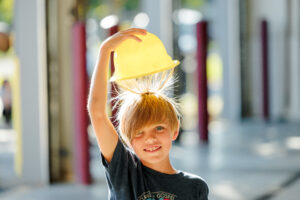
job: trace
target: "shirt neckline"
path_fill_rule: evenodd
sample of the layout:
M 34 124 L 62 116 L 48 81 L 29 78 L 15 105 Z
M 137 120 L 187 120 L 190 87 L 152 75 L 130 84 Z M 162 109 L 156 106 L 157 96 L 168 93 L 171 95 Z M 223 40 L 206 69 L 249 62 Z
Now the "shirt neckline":
M 182 172 L 180 170 L 176 170 L 176 173 L 172 174 L 163 173 L 155 170 L 148 167 L 147 167 L 141 163 L 144 170 L 156 176 L 167 178 L 176 178 L 180 176 L 181 176 Z

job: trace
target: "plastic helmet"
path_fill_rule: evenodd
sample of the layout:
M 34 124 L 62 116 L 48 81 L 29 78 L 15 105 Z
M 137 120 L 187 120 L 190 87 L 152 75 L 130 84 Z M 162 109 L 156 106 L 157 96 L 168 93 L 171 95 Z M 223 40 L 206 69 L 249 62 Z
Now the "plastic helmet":
M 159 38 L 155 35 L 151 33 L 147 32 L 147 35 L 136 35 L 143 41 L 141 42 L 131 39 L 129 39 L 120 44 L 114 51 L 114 60 L 115 72 L 109 81 L 118 81 L 135 78 L 148 75 L 173 68 L 180 64 L 179 60 L 174 60 L 168 55 L 166 50 L 163 44 Z

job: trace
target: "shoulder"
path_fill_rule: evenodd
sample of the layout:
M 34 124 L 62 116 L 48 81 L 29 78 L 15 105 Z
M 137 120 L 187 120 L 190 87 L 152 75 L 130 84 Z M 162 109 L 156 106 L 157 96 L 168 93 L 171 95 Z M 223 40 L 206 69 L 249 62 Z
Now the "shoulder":
M 180 172 L 184 178 L 192 181 L 201 182 L 205 183 L 205 180 L 201 177 L 195 174 L 190 173 L 182 171 L 180 171 Z
M 111 168 L 114 166 L 118 168 L 120 168 L 119 167 L 121 163 L 123 167 L 131 167 L 132 165 L 136 166 L 136 163 L 140 161 L 139 160 L 133 151 L 123 143 L 121 139 L 119 137 L 117 145 L 114 152 L 110 163 L 106 162 L 101 152 L 102 160 L 102 162 L 105 168 Z
M 191 173 L 185 172 L 181 172 L 183 179 L 184 179 L 193 185 L 193 187 L 197 187 L 197 190 L 201 192 L 202 194 L 203 192 L 208 194 L 209 190 L 208 186 L 205 180 L 201 177 L 197 175 Z

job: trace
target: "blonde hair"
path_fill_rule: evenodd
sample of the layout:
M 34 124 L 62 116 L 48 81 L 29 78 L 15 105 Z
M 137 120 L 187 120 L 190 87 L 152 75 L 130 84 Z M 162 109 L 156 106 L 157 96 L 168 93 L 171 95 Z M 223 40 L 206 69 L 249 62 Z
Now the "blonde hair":
M 172 131 L 177 129 L 180 122 L 180 117 L 179 106 L 174 99 L 170 98 L 171 88 L 176 80 L 173 77 L 173 69 L 129 80 L 118 81 L 117 83 L 120 87 L 120 92 L 116 98 L 117 102 L 115 105 L 119 107 L 117 118 L 119 125 L 118 127 L 119 133 L 123 140 L 129 145 L 132 139 L 139 130 L 146 126 L 156 123 L 160 123 L 164 122 L 167 123 Z

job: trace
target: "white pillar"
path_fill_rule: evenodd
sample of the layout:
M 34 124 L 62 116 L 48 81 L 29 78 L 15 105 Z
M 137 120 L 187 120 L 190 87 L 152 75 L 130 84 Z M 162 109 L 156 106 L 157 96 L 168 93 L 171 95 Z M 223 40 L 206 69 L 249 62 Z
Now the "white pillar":
M 226 67 L 228 68 L 227 73 L 223 69 L 224 77 L 226 74 L 226 78 L 223 79 L 228 81 L 224 87 L 224 115 L 230 119 L 230 120 L 235 121 L 239 120 L 241 116 L 241 81 L 240 58 L 240 42 L 239 37 L 240 39 L 239 20 L 239 0 L 227 0 L 227 17 L 228 23 L 227 21 L 228 26 L 227 31 L 227 54 L 228 58 L 227 60 Z
M 146 0 L 142 0 L 141 3 L 141 11 L 147 13 L 150 19 L 149 25 L 145 28 L 149 31 L 157 35 L 162 41 L 167 51 L 170 56 L 173 56 L 173 36 L 172 15 L 172 0 L 150 0 L 152 1 Z
M 268 35 L 269 39 L 268 44 L 269 52 L 269 70 L 268 68 L 269 76 L 269 105 L 270 119 L 274 120 L 278 120 L 284 117 L 284 100 L 286 93 L 284 89 L 285 79 L 284 80 L 285 66 L 285 51 L 284 49 L 285 45 L 286 1 L 284 0 L 253 0 L 251 3 L 251 30 L 250 39 L 251 45 L 250 66 L 252 70 L 252 83 L 253 91 L 252 102 L 253 112 L 255 116 L 262 116 L 262 86 L 261 47 L 260 22 L 262 19 L 266 19 L 268 23 Z
M 290 119 L 295 120 L 300 120 L 300 67 L 300 61 L 299 57 L 300 53 L 300 43 L 299 45 L 300 37 L 300 30 L 299 32 L 300 26 L 299 14 L 300 8 L 300 2 L 297 0 L 292 0 L 291 3 L 291 36 L 289 39 L 290 54 L 291 53 L 289 58 L 291 66 L 290 67 L 290 106 L 289 115 Z
M 224 105 L 221 117 L 234 121 L 239 120 L 241 115 L 241 88 L 240 76 L 241 78 L 240 69 L 240 59 L 239 26 L 239 4 L 238 0 L 216 0 L 211 6 L 215 9 L 215 13 L 219 13 L 213 16 L 215 23 L 211 23 L 213 33 L 220 47 L 220 51 L 223 63 L 222 67 L 223 75 L 222 96 Z
M 47 101 L 47 84 L 46 51 L 46 45 L 45 32 L 46 28 L 45 21 L 45 0 L 29 0 L 25 1 L 21 0 L 14 0 L 14 23 L 15 45 L 16 54 L 19 59 L 20 65 L 20 79 L 21 101 L 21 136 L 22 146 L 21 144 L 22 168 L 20 182 L 27 184 L 46 184 L 49 182 L 48 171 L 48 146 Z

